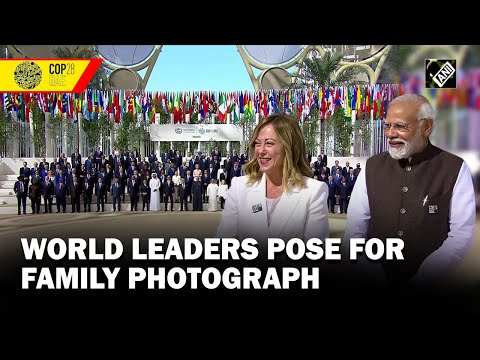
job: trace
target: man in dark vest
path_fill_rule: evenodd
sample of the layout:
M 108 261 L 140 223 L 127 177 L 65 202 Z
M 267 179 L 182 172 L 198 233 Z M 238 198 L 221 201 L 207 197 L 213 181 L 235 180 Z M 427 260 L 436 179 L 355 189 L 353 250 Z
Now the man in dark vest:
M 472 176 L 467 165 L 462 159 L 431 144 L 429 138 L 434 126 L 435 111 L 424 96 L 412 94 L 405 94 L 394 99 L 389 105 L 384 126 L 389 145 L 389 151 L 370 157 L 356 181 L 348 210 L 345 237 L 345 246 L 350 247 L 350 238 L 377 238 L 385 243 L 387 238 L 395 238 L 403 240 L 404 247 L 401 251 L 404 260 L 385 260 L 385 256 L 376 262 L 359 257 L 357 265 L 366 265 L 356 270 L 364 269 L 371 270 L 364 274 L 366 280 L 380 280 L 388 286 L 407 288 L 411 286 L 438 285 L 459 265 L 471 247 L 476 214 Z

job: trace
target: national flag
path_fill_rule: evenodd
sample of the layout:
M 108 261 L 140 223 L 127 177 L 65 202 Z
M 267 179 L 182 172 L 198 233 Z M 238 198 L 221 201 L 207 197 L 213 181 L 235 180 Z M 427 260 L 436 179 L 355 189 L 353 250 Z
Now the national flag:
M 219 97 L 218 114 L 218 118 L 220 122 L 224 122 L 226 117 L 226 113 L 227 109 L 225 100 L 224 95 L 222 92 L 220 92 Z
M 240 113 L 244 113 L 244 98 L 243 93 L 241 90 L 239 97 L 239 111 Z

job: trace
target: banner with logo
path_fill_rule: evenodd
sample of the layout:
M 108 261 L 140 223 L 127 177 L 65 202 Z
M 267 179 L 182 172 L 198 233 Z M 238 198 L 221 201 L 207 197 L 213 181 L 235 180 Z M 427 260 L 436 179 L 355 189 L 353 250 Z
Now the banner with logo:
M 83 92 L 98 68 L 102 64 L 102 59 L 97 58 L 93 59 L 33 59 L 0 59 L 0 92 L 69 92 L 78 93 Z
M 150 139 L 153 141 L 243 141 L 243 129 L 241 126 L 232 124 L 210 124 L 206 125 L 202 124 L 150 124 Z

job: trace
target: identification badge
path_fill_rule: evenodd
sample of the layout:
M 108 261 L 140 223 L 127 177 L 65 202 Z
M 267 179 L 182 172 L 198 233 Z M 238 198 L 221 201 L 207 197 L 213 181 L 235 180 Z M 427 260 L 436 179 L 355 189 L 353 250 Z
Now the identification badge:
M 429 210 L 429 214 L 438 214 L 439 210 L 438 209 L 438 205 L 430 205 L 428 206 Z
M 258 213 L 256 212 L 262 211 L 262 204 L 256 204 L 252 206 L 252 209 L 253 213 Z

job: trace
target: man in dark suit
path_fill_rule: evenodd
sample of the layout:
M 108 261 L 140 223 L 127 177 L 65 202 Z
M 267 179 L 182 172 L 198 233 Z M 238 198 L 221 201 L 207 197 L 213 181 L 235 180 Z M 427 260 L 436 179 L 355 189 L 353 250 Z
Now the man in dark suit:
M 168 175 L 164 183 L 164 195 L 163 193 L 165 200 L 165 211 L 167 211 L 168 204 L 169 200 L 171 204 L 171 211 L 173 211 L 173 200 L 174 188 L 174 184 L 172 180 L 170 175 Z
M 347 182 L 350 188 L 350 191 L 352 191 L 355 184 L 356 178 L 357 178 L 354 174 L 354 169 L 350 169 L 350 171 L 348 175 L 347 176 Z
M 116 176 L 118 179 L 119 185 L 120 185 L 122 201 L 124 204 L 125 200 L 125 188 L 127 185 L 128 176 L 125 172 L 122 166 L 120 166 L 119 169 L 118 173 Z
M 330 209 L 331 213 L 335 214 L 335 209 L 337 190 L 337 186 L 335 182 L 334 181 L 332 176 L 329 176 L 328 179 L 327 185 L 329 189 L 328 202 L 328 206 Z
M 170 153 L 168 151 L 164 151 L 161 156 L 162 163 L 165 164 L 167 163 L 170 158 Z
M 360 163 L 357 163 L 356 166 L 355 170 L 354 168 L 354 173 L 355 177 L 359 177 L 358 176 L 361 170 Z
M 188 211 L 188 191 L 186 183 L 185 178 L 181 178 L 181 183 L 179 187 L 180 208 L 180 211 L 183 211 L 183 207 L 185 206 L 185 211 Z
M 23 206 L 23 214 L 26 214 L 26 205 L 27 189 L 25 186 L 24 179 L 21 175 L 17 177 L 17 180 L 14 185 L 14 191 L 16 195 L 17 199 L 18 209 L 18 215 L 21 215 L 21 206 Z
M 227 184 L 227 180 L 228 176 L 226 172 L 224 167 L 223 166 L 220 170 L 220 172 L 219 179 L 221 184 L 222 180 L 226 180 L 225 181 Z
M 235 177 L 240 177 L 241 175 L 241 170 L 237 161 L 236 163 L 234 163 L 233 167 L 230 173 L 229 179 L 230 181 L 227 180 L 227 186 L 230 182 L 229 188 L 231 184 L 231 179 L 233 179 Z
M 71 166 L 78 169 L 80 167 L 81 163 L 81 155 L 78 148 L 77 147 L 75 151 L 71 156 Z
M 320 172 L 320 171 L 323 167 L 323 163 L 321 157 L 321 155 L 318 155 L 317 159 L 314 164 L 314 170 L 318 171 L 318 175 Z
M 222 157 L 221 151 L 219 150 L 217 146 L 214 149 L 213 153 L 212 151 L 212 157 L 215 157 L 216 156 L 218 161 L 220 161 Z
M 338 192 L 340 209 L 340 213 L 347 213 L 349 200 L 350 198 L 351 191 L 350 187 L 347 182 L 347 178 L 343 177 L 338 188 Z
M 93 165 L 92 160 L 92 155 L 89 155 L 86 161 L 85 162 L 85 169 L 87 170 L 92 169 Z
M 58 163 L 57 159 L 54 157 L 52 162 L 50 163 L 49 168 L 51 170 L 55 172 L 57 163 Z
M 211 178 L 208 173 L 208 170 L 206 170 L 203 174 L 201 179 L 202 183 L 203 197 L 203 203 L 207 203 L 208 201 L 207 192 L 207 188 L 210 183 L 211 179 Z
M 39 214 L 41 204 L 42 190 L 42 185 L 41 178 L 39 177 L 35 177 L 32 181 L 30 186 L 29 189 L 29 196 L 31 200 L 32 212 L 32 214 Z
M 40 173 L 42 170 L 46 170 L 45 169 L 46 164 L 47 166 L 51 165 L 47 162 L 45 157 L 42 157 L 42 160 L 39 165 Z
M 173 162 L 175 166 L 175 169 L 178 169 L 182 164 L 182 159 L 183 161 L 182 155 L 181 155 L 179 150 L 176 150 L 175 154 L 173 158 Z
M 140 160 L 140 156 L 141 156 L 139 151 L 137 151 L 136 147 L 134 147 L 132 152 L 131 155 L 131 160 L 135 162 L 136 166 Z
M 151 189 L 149 185 L 149 180 L 145 179 L 144 179 L 141 185 L 142 203 L 142 211 L 145 211 L 145 207 L 147 211 L 151 211 L 150 210 Z
M 91 174 L 90 175 L 90 170 L 87 170 L 87 172 L 83 186 L 84 211 L 85 213 L 87 210 L 87 204 L 88 206 L 88 210 L 90 213 L 91 209 L 91 206 L 93 191 L 95 187 L 96 181 L 96 177 Z
M 308 152 L 306 152 L 305 156 L 309 164 L 310 164 L 312 159 L 312 155 Z
M 215 179 L 218 185 L 217 177 L 218 175 L 218 169 L 215 168 L 213 163 L 209 165 L 208 174 L 211 179 Z
M 66 211 L 66 193 L 67 187 L 64 183 L 63 177 L 59 177 L 57 185 L 55 187 L 55 195 L 56 199 L 57 213 L 61 212 L 60 211 L 60 207 L 62 207 L 62 210 L 64 214 Z
M 193 180 L 193 177 L 190 171 L 191 170 L 188 170 L 186 175 L 185 180 L 187 191 L 187 195 L 189 198 L 189 202 L 193 201 L 192 200 L 191 195 L 191 188 Z
M 333 179 L 336 184 L 339 185 L 343 177 L 341 173 L 341 169 L 339 168 L 337 168 L 336 171 L 333 176 Z
M 76 210 L 76 212 L 80 212 L 80 202 L 82 195 L 82 188 L 81 184 L 77 181 L 77 177 L 75 176 L 74 176 L 72 181 L 70 190 L 71 198 L 72 209 L 71 211 L 73 214 Z
M 101 147 L 99 144 L 98 147 L 93 156 L 93 163 L 95 164 L 95 168 L 98 170 L 99 169 L 99 165 L 101 161 L 103 154 L 103 150 L 102 152 Z
M 44 200 L 45 213 L 50 212 L 48 213 L 52 213 L 52 204 L 54 193 L 54 186 L 53 182 L 48 175 L 47 175 L 42 183 L 43 189 L 42 187 L 42 192 Z
M 345 177 L 347 177 L 347 175 L 351 172 L 349 171 L 354 169 L 350 166 L 349 161 L 346 161 L 346 165 L 347 166 L 343 167 L 342 171 L 342 175 Z
M 97 207 L 97 212 L 101 211 L 100 210 L 100 204 L 102 212 L 104 212 L 104 209 L 106 189 L 105 183 L 103 182 L 102 177 L 98 177 L 96 187 Z
M 325 166 L 320 169 L 320 173 L 322 173 L 322 171 L 324 172 L 327 177 L 331 175 L 330 170 L 331 169 L 326 166 Z
M 121 187 L 119 183 L 119 179 L 118 177 L 114 177 L 113 183 L 111 189 L 111 193 L 113 204 L 113 211 L 116 211 L 116 206 L 118 202 L 118 210 L 120 213 L 121 209 Z
M 232 152 L 231 159 L 233 163 L 239 162 L 240 160 L 240 158 L 237 153 L 236 149 L 233 149 Z
M 335 164 L 336 165 L 332 166 L 330 174 L 335 177 L 335 176 L 337 172 L 336 170 L 339 169 L 340 171 L 340 175 L 342 171 L 342 167 L 339 166 L 339 161 L 337 160 L 335 160 Z
M 152 165 L 158 160 L 157 157 L 157 156 L 154 151 L 152 151 L 148 158 L 148 162 Z
M 321 154 L 319 155 L 321 159 L 322 164 L 324 165 L 321 165 L 327 167 L 327 155 L 325 154 L 323 148 L 321 151 Z
M 22 166 L 19 171 L 19 175 L 23 177 L 23 180 L 26 187 L 26 191 L 28 192 L 28 188 L 30 180 L 31 173 L 31 169 L 27 166 L 27 162 L 25 161 L 24 161 Z
M 134 174 L 130 177 L 128 185 L 129 192 L 130 196 L 131 206 L 131 211 L 135 210 L 136 212 L 138 209 L 138 196 L 140 189 L 141 184 L 141 180 L 140 177 Z

